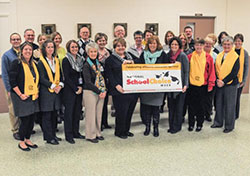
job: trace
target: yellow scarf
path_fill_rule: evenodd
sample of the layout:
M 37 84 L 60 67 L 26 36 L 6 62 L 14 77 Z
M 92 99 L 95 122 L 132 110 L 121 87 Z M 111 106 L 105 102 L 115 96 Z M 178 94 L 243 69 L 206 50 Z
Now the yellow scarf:
M 38 95 L 38 91 L 39 75 L 37 68 L 34 62 L 32 60 L 32 65 L 34 69 L 36 77 L 36 79 L 34 82 L 34 78 L 31 72 L 29 67 L 27 63 L 22 62 L 22 64 L 24 71 L 24 77 L 25 75 L 24 82 L 24 94 L 27 95 L 32 95 L 32 100 L 33 100 L 37 99 Z
M 227 53 L 226 57 L 225 57 L 223 62 L 221 65 L 222 59 L 225 53 L 224 52 L 223 50 L 221 53 L 219 53 L 217 57 L 215 67 L 216 65 L 216 70 L 217 78 L 218 76 L 219 80 L 223 80 L 227 75 L 229 75 L 232 70 L 233 67 L 238 57 L 238 55 L 234 50 L 233 48 L 231 51 Z M 231 84 L 232 81 L 231 81 L 226 84 Z
M 193 85 L 198 86 L 202 86 L 204 83 L 205 82 L 204 75 L 206 63 L 206 53 L 204 50 L 199 56 L 198 54 L 195 50 L 192 54 L 192 56 L 190 62 L 190 83 Z
M 59 61 L 57 57 L 55 57 L 55 65 L 56 63 L 55 71 L 55 75 L 53 79 L 53 77 L 52 70 L 51 70 L 49 65 L 43 56 L 40 56 L 40 59 L 44 66 L 48 75 L 49 79 L 49 81 L 56 85 L 57 86 L 59 85 L 60 81 L 60 68 Z M 55 91 L 52 89 L 48 88 L 51 93 L 52 93 Z
M 244 60 L 245 54 L 244 56 L 244 51 L 243 46 L 242 48 L 241 46 L 239 59 L 240 65 L 239 71 L 237 76 L 238 76 L 239 83 L 242 83 L 243 77 L 244 64 Z

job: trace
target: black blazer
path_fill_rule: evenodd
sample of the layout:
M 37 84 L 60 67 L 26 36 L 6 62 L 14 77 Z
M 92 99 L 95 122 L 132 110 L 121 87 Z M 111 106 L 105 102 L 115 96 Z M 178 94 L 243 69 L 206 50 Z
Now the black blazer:
M 67 57 L 65 57 L 62 62 L 63 73 L 64 77 L 64 81 L 63 98 L 63 102 L 75 102 L 75 98 L 78 96 L 82 96 L 82 94 L 77 95 L 76 93 L 78 89 L 78 86 L 82 87 L 83 85 L 83 83 L 81 84 L 79 84 L 79 78 L 82 78 L 82 82 L 83 81 L 83 77 L 82 72 L 78 72 L 73 69 Z M 66 104 L 65 105 L 66 107 Z
M 61 105 L 61 103 L 60 94 L 62 90 L 61 90 L 59 94 L 49 92 L 48 88 L 50 88 L 52 84 L 53 83 L 49 81 L 49 78 L 45 68 L 42 62 L 42 61 L 39 60 L 38 64 L 38 68 L 40 77 L 40 88 L 39 93 L 40 101 L 40 109 L 42 112 L 49 111 L 59 110 Z M 62 75 L 60 70 L 60 82 L 62 82 Z M 54 73 L 52 71 L 52 73 L 54 77 Z M 48 61 L 45 58 L 46 62 Z
M 112 55 L 110 55 L 110 56 L 106 61 L 106 70 L 105 70 L 107 77 L 109 81 L 109 89 L 110 95 L 120 95 L 121 93 L 117 91 L 116 86 L 119 85 L 123 86 L 122 81 L 122 63 L 116 56 Z M 123 58 L 126 59 L 128 58 Z
M 100 94 L 102 92 L 95 86 L 96 74 L 89 64 L 88 62 L 85 62 L 83 66 L 83 74 L 84 82 L 83 89 L 86 90 L 90 90 L 96 93 L 96 94 Z
M 83 80 L 83 76 L 82 72 L 77 72 L 76 70 L 72 69 L 72 67 L 67 57 L 65 57 L 62 62 L 63 73 L 64 77 L 64 91 L 68 90 L 67 91 L 67 92 L 70 91 L 74 92 L 74 93 L 78 90 L 78 86 L 83 86 L 83 84 L 79 84 L 79 78 L 82 78 Z
M 22 63 L 19 59 L 15 59 L 17 60 L 14 60 L 11 64 L 9 75 L 10 87 L 11 85 L 11 91 L 15 93 L 13 89 L 14 87 L 18 86 L 19 90 L 23 93 L 24 93 L 24 83 L 25 79 L 23 65 L 22 67 Z

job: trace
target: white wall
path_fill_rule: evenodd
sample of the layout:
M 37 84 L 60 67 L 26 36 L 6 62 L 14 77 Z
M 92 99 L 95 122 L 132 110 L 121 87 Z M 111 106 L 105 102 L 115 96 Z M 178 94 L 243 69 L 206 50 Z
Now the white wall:
M 131 44 L 133 41 L 132 35 L 135 30 L 140 29 L 143 31 L 145 28 L 145 23 L 159 23 L 159 36 L 163 42 L 164 35 L 167 30 L 173 30 L 177 35 L 179 31 L 179 15 L 193 15 L 197 12 L 203 13 L 206 16 L 217 16 L 216 20 L 216 24 L 220 24 L 220 26 L 216 25 L 215 32 L 219 32 L 220 30 L 225 29 L 225 19 L 226 15 L 225 0 L 218 1 L 216 0 L 205 1 L 195 0 L 187 0 L 174 2 L 171 0 L 158 0 L 154 1 L 150 0 L 129 0 L 125 1 L 111 0 L 102 1 L 98 0 L 76 0 L 72 1 L 68 0 L 56 0 L 52 1 L 46 0 L 17 0 L 17 26 L 19 27 L 16 29 L 22 33 L 24 29 L 32 27 L 39 33 L 41 32 L 40 24 L 45 23 L 45 24 L 56 23 L 57 29 L 63 36 L 64 42 L 72 38 L 76 38 L 77 35 L 76 30 L 76 24 L 81 22 L 92 23 L 92 32 L 94 34 L 100 31 L 104 32 L 112 37 L 113 27 L 113 23 L 118 22 L 128 22 L 128 35 L 127 39 Z
M 9 29 L 2 34 L 2 26 L 0 27 L 1 35 L 8 37 L 12 32 L 19 32 L 23 37 L 23 31 L 27 28 L 32 28 L 36 31 L 36 35 L 41 33 L 41 24 L 48 24 L 55 23 L 57 30 L 63 35 L 63 46 L 70 39 L 77 39 L 77 23 L 92 23 L 92 33 L 93 35 L 101 31 L 109 35 L 110 41 L 112 40 L 113 30 L 113 23 L 120 22 L 124 22 L 128 23 L 128 35 L 127 39 L 129 43 L 133 43 L 133 32 L 139 29 L 143 31 L 145 28 L 145 23 L 159 23 L 159 36 L 162 42 L 163 42 L 164 35 L 167 30 L 172 30 L 175 34 L 179 34 L 179 16 L 189 15 L 193 15 L 196 13 L 201 13 L 205 16 L 216 16 L 215 23 L 215 32 L 216 34 L 225 29 L 229 34 L 233 35 L 238 32 L 242 32 L 246 39 L 245 46 L 248 51 L 250 51 L 250 31 L 249 33 L 250 24 L 246 22 L 250 5 L 250 1 L 246 0 L 211 0 L 207 1 L 195 0 L 184 0 L 180 1 L 164 0 L 129 0 L 125 1 L 111 0 L 0 0 L 0 15 L 5 13 L 9 14 Z M 10 47 L 9 40 L 4 39 L 4 46 L 0 48 L 6 48 Z M 9 3 L 1 3 L 3 1 L 9 1 Z

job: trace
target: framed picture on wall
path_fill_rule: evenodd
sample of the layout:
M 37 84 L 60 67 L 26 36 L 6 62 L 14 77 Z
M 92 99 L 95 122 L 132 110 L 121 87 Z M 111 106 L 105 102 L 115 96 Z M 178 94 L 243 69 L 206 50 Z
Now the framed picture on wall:
M 115 38 L 115 30 L 114 32 L 115 27 L 119 25 L 124 27 L 125 31 L 125 36 L 124 37 L 128 36 L 127 35 L 127 25 L 128 27 L 127 23 L 114 23 L 113 26 L 113 34 Z
M 41 26 L 41 30 L 43 34 L 46 34 L 49 38 L 50 36 L 53 32 L 56 32 L 56 24 L 42 24 Z
M 77 37 L 80 38 L 80 29 L 83 27 L 87 27 L 89 30 L 90 34 L 89 38 L 91 38 L 91 32 L 92 34 L 91 29 L 91 23 L 78 23 L 77 26 Z
M 159 31 L 158 32 L 159 28 L 159 24 L 157 23 L 146 23 L 145 26 L 145 30 L 148 30 L 146 29 L 153 31 L 155 35 L 159 36 L 158 35 Z

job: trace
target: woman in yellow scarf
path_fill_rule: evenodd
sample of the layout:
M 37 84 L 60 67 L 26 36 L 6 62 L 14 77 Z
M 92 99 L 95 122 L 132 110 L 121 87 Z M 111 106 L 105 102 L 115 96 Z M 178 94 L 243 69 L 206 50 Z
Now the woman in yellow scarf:
M 21 55 L 19 59 L 13 61 L 11 65 L 10 74 L 10 84 L 12 89 L 11 92 L 11 98 L 13 102 L 14 110 L 16 116 L 20 118 L 21 122 L 19 129 L 20 140 L 21 140 L 18 146 L 21 150 L 26 151 L 30 151 L 30 148 L 37 148 L 38 146 L 30 141 L 30 137 L 33 129 L 35 117 L 35 113 L 39 111 L 38 100 L 38 92 L 39 74 L 36 65 L 33 60 L 33 52 L 32 45 L 28 42 L 24 42 L 21 46 Z
M 195 121 L 197 121 L 197 125 L 196 132 L 202 131 L 201 130 L 203 125 L 205 112 L 205 107 L 206 97 L 208 96 L 208 92 L 212 91 L 215 84 L 215 73 L 213 59 L 210 55 L 203 50 L 205 41 L 202 39 L 197 38 L 195 41 L 195 51 L 189 55 L 188 54 L 188 58 L 190 61 L 190 73 L 189 75 L 190 85 L 187 96 L 188 106 L 188 118 L 189 126 L 188 130 L 192 132 L 195 124 Z
M 240 69 L 238 75 L 239 82 L 240 84 L 237 90 L 236 108 L 236 117 L 234 118 L 238 119 L 239 117 L 240 103 L 240 99 L 243 88 L 245 86 L 246 80 L 248 73 L 248 68 L 249 56 L 247 51 L 242 47 L 244 40 L 244 38 L 242 34 L 236 34 L 234 37 L 235 52 L 239 55 L 240 65 Z
M 216 74 L 217 78 L 216 83 L 217 84 L 216 91 L 216 112 L 215 116 L 214 123 L 210 128 L 218 128 L 222 127 L 225 122 L 225 128 L 223 132 L 227 133 L 231 132 L 234 128 L 235 122 L 235 116 L 236 102 L 238 81 L 238 75 L 240 67 L 240 63 L 238 54 L 234 51 L 233 46 L 233 41 L 232 37 L 226 36 L 222 41 L 222 45 L 224 50 L 218 54 L 215 65 L 216 69 Z
M 44 135 L 44 139 L 50 144 L 56 145 L 61 139 L 56 136 L 57 114 L 57 112 L 61 106 L 60 93 L 61 90 L 64 85 L 62 82 L 62 77 L 60 69 L 59 60 L 56 56 L 56 46 L 54 42 L 50 40 L 48 40 L 43 43 L 42 48 L 42 54 L 38 63 L 38 67 L 40 75 L 40 110 L 42 113 L 42 127 Z

